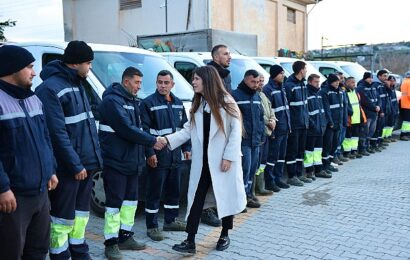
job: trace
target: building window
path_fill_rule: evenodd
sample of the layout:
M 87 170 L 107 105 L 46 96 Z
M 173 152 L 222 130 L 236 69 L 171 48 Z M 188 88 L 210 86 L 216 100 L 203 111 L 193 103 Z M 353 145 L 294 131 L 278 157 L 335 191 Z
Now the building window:
M 142 0 L 119 0 L 120 4 L 120 10 L 126 10 L 130 9 L 141 8 L 142 6 Z
M 289 8 L 287 8 L 287 21 L 292 23 L 295 24 L 296 24 L 296 10 Z

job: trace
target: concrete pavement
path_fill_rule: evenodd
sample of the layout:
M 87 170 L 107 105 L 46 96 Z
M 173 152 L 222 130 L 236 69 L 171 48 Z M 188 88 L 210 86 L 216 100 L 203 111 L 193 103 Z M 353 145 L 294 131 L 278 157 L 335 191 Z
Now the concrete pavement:
M 196 241 L 198 253 L 191 259 L 396 259 L 410 259 L 410 142 L 395 142 L 381 153 L 350 161 L 339 167 L 340 171 L 333 174 L 333 179 L 318 179 L 314 182 L 303 187 L 292 187 L 268 197 L 259 197 L 263 203 L 261 209 L 248 209 L 248 213 L 235 216 L 234 229 L 230 232 L 231 246 L 227 251 L 221 252 L 213 250 L 221 229 L 200 225 Z M 136 238 L 147 243 L 147 249 L 139 252 L 123 251 L 124 259 L 172 259 L 187 258 L 172 250 L 171 246 L 184 240 L 187 235 L 183 232 L 166 232 L 168 239 L 161 242 L 153 242 L 146 237 L 145 219 L 141 213 L 137 217 L 134 229 Z M 93 259 L 104 259 L 103 232 L 103 219 L 91 215 L 86 235 Z

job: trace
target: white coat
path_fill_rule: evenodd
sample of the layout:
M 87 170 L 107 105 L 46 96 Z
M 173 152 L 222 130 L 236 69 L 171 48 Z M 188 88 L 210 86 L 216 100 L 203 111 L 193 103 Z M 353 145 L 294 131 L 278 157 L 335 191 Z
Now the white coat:
M 242 126 L 240 119 L 230 116 L 222 107 L 220 110 L 226 135 L 218 127 L 214 117 L 211 113 L 210 128 L 208 150 L 208 161 L 212 183 L 213 193 L 216 203 L 219 218 L 240 213 L 246 206 L 246 197 L 243 180 L 243 175 L 241 159 L 241 140 Z M 187 200 L 188 200 L 186 219 L 191 209 L 202 171 L 203 161 L 203 105 L 201 105 L 194 115 L 196 123 L 191 125 L 191 119 L 187 122 L 182 130 L 173 134 L 167 136 L 170 148 L 172 150 L 183 144 L 190 139 L 192 146 L 192 158 Z M 222 172 L 221 167 L 222 159 L 232 161 L 230 170 L 226 172 Z M 233 102 L 233 99 L 227 97 L 229 103 Z M 239 115 L 239 108 L 234 103 L 236 107 Z

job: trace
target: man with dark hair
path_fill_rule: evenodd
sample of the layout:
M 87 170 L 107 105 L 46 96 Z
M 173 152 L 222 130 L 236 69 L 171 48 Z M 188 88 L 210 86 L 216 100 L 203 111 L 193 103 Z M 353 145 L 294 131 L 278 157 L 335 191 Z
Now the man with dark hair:
M 375 149 L 377 140 L 378 139 L 373 137 L 375 133 L 376 129 L 376 125 L 381 103 L 379 95 L 376 89 L 372 83 L 372 74 L 369 72 L 365 72 L 362 80 L 358 84 L 357 91 L 360 96 L 360 104 L 364 110 L 367 120 L 365 129 L 366 139 L 363 146 L 365 151 L 369 153 L 375 153 Z
M 324 171 L 322 165 L 323 136 L 326 128 L 327 122 L 323 105 L 322 97 L 320 94 L 320 76 L 316 74 L 311 74 L 308 78 L 307 90 L 308 94 L 307 101 L 308 99 L 309 123 L 309 128 L 307 133 L 307 137 L 304 158 L 304 165 L 306 172 L 306 177 L 314 180 L 318 177 L 325 178 L 331 178 L 331 175 Z
M 0 243 L 1 247 L 0 254 L 0 259 L 45 259 L 48 251 L 50 236 L 50 224 L 49 203 L 47 190 L 54 190 L 58 182 L 55 172 L 55 162 L 47 128 L 44 119 L 43 105 L 36 95 L 30 90 L 35 73 L 33 68 L 35 59 L 30 52 L 23 48 L 10 45 L 0 46 L 0 179 Z
M 379 97 L 380 103 L 380 110 L 378 113 L 378 115 L 375 134 L 373 136 L 374 143 L 375 147 L 374 147 L 376 151 L 380 151 L 386 147 L 387 143 L 382 142 L 383 140 L 382 135 L 385 124 L 385 119 L 387 115 L 391 112 L 391 106 L 389 98 L 387 94 L 385 86 L 388 76 L 388 72 L 385 70 L 379 70 L 377 73 L 377 78 L 373 81 L 372 85 L 377 91 Z
M 163 231 L 185 231 L 186 224 L 177 220 L 179 209 L 180 187 L 181 168 L 182 164 L 181 157 L 181 151 L 184 155 L 185 159 L 190 159 L 190 143 L 188 142 L 181 147 L 171 151 L 167 149 L 156 151 L 147 147 L 145 152 L 147 164 L 146 189 L 146 199 L 145 204 L 147 235 L 154 241 L 160 241 L 164 239 L 164 235 L 158 228 L 158 215 L 161 197 L 164 201 L 164 220 Z M 158 73 L 156 83 L 156 92 L 144 99 L 141 103 L 141 116 L 142 126 L 144 131 L 158 137 L 164 136 L 175 132 L 181 129 L 187 120 L 185 109 L 181 100 L 172 93 L 171 91 L 174 86 L 173 76 L 171 71 L 163 70 Z
M 360 97 L 356 91 L 355 77 L 348 77 L 346 80 L 346 93 L 348 97 L 348 104 L 349 108 L 348 115 L 348 125 L 346 131 L 346 135 L 344 140 L 342 144 L 343 147 L 344 157 L 351 159 L 361 158 L 362 156 L 358 151 L 359 142 L 360 126 L 366 123 L 366 118 L 359 103 Z
M 95 121 L 87 98 L 82 83 L 86 78 L 90 69 L 94 54 L 90 46 L 82 41 L 72 41 L 66 47 L 62 61 L 52 61 L 45 66 L 40 75 L 44 82 L 36 88 L 36 93 L 43 103 L 48 127 L 57 163 L 57 168 L 56 172 L 60 182 L 56 190 L 50 193 L 52 224 L 51 222 L 51 231 L 50 259 L 56 259 L 80 258 L 89 259 L 89 249 L 85 239 L 85 230 L 88 222 L 92 187 L 92 175 L 103 167 Z
M 286 162 L 288 177 L 288 184 L 295 186 L 302 186 L 306 183 L 312 182 L 312 180 L 302 175 L 303 167 L 304 155 L 309 119 L 307 103 L 307 91 L 305 83 L 305 79 L 307 71 L 305 62 L 301 61 L 297 61 L 292 65 L 293 73 L 287 80 L 285 84 L 285 88 L 290 110 L 291 128 L 292 130 L 288 137 L 286 157 Z
M 277 64 L 270 67 L 270 77 L 267 85 L 263 86 L 263 91 L 270 101 L 272 105 L 272 109 L 277 119 L 276 125 L 271 137 L 268 139 L 269 143 L 269 150 L 265 170 L 265 181 L 266 189 L 271 190 L 275 192 L 279 192 L 281 188 L 288 189 L 290 186 L 282 180 L 284 169 L 286 151 L 288 135 L 291 130 L 289 107 L 285 91 L 283 87 L 283 81 L 285 76 L 283 68 Z
M 138 186 L 138 174 L 142 167 L 145 161 L 144 156 L 144 146 L 160 149 L 162 145 L 158 144 L 156 138 L 146 133 L 140 129 L 141 127 L 139 105 L 137 94 L 141 87 L 143 74 L 137 69 L 133 67 L 128 67 L 123 73 L 121 83 L 114 83 L 110 85 L 104 93 L 102 102 L 99 108 L 101 119 L 99 127 L 99 136 L 104 162 L 103 176 L 106 202 L 104 234 L 105 240 L 105 256 L 109 259 L 121 259 L 120 249 L 125 250 L 141 250 L 145 248 L 145 244 L 138 242 L 134 240 L 132 231 L 137 204 Z
M 243 155 L 242 159 L 243 177 L 244 184 L 247 197 L 247 207 L 254 208 L 260 207 L 260 204 L 257 198 L 253 196 L 251 191 L 252 183 L 254 177 L 258 166 L 260 146 L 262 143 L 262 138 L 264 131 L 264 116 L 261 102 L 261 98 L 257 92 L 259 80 L 259 73 L 255 70 L 249 70 L 245 72 L 243 81 L 239 85 L 237 89 L 232 92 L 232 95 L 237 103 L 242 114 L 244 133 L 242 139 L 241 149 Z
M 327 121 L 327 126 L 324 135 L 323 140 L 323 144 L 322 161 L 324 170 L 328 172 L 328 175 L 339 170 L 332 166 L 331 163 L 334 157 L 335 152 L 337 148 L 339 138 L 340 130 L 343 124 L 343 94 L 341 89 L 340 89 L 338 76 L 334 74 L 329 74 L 327 80 L 323 84 L 320 93 L 322 97 L 323 103 L 323 108 L 324 108 Z
M 230 64 L 231 58 L 230 52 L 227 46 L 222 44 L 220 44 L 213 47 L 211 53 L 212 57 L 212 61 L 207 64 L 212 66 L 216 68 L 218 72 L 218 73 L 222 80 L 226 90 L 230 93 L 232 92 L 231 81 L 230 70 L 229 72 L 228 68 Z

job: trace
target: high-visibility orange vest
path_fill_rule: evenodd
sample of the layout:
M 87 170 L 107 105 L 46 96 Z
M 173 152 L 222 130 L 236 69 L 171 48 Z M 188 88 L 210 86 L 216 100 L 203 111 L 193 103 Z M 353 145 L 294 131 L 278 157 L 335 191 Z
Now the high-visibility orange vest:
M 401 86 L 401 92 L 402 94 L 400 102 L 400 107 L 404 109 L 410 109 L 410 78 L 405 78 Z

